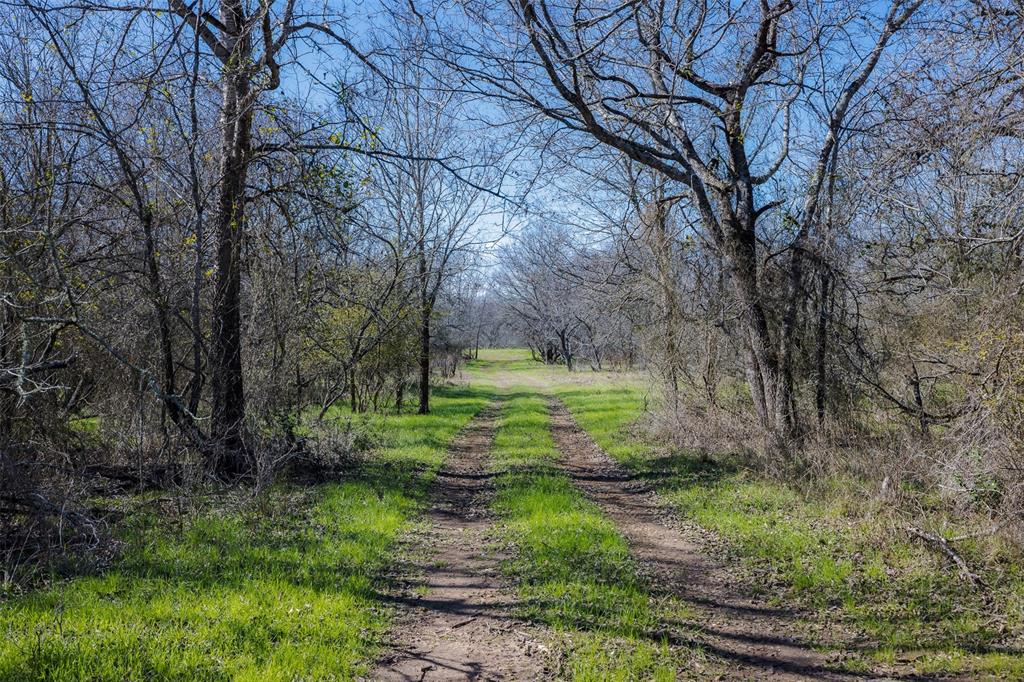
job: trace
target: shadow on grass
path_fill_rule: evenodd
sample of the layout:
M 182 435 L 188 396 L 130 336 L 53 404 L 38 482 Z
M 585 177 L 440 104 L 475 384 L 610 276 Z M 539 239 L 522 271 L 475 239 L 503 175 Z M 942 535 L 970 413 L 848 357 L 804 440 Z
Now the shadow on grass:
M 630 471 L 634 477 L 647 481 L 661 489 L 675 489 L 698 486 L 716 485 L 740 473 L 744 468 L 738 458 L 676 451 L 665 454 L 631 458 L 628 463 Z
M 842 607 L 846 621 L 865 634 L 857 642 L 844 644 L 844 648 L 871 657 L 889 650 L 900 660 L 902 655 L 942 657 L 947 655 L 1024 657 L 1024 649 L 1009 640 L 999 618 L 992 619 L 991 597 L 964 585 L 954 574 L 936 567 L 914 571 L 899 568 L 900 555 L 919 557 L 923 552 L 897 540 L 881 548 L 864 539 L 855 528 L 832 527 L 813 503 L 796 498 L 780 483 L 742 475 L 750 471 L 740 457 L 699 455 L 685 451 L 631 458 L 628 463 L 631 474 L 667 496 L 682 495 L 697 521 L 724 534 L 738 553 L 768 571 L 776 579 L 789 586 L 804 605 L 819 608 Z M 830 581 L 822 572 L 843 564 L 850 573 Z M 878 576 L 866 568 L 872 561 L 883 568 Z M 800 541 L 792 545 L 788 537 L 798 537 Z M 778 499 L 763 496 L 778 494 Z
M 433 415 L 400 415 L 382 420 L 384 443 L 373 456 L 357 461 L 335 481 L 312 487 L 280 484 L 259 501 L 218 498 L 200 514 L 175 520 L 153 511 L 133 515 L 120 528 L 127 553 L 108 570 L 58 581 L 53 587 L 34 591 L 0 604 L 0 680 L 249 679 L 320 679 L 332 676 L 357 677 L 378 646 L 389 618 L 376 589 L 392 556 L 395 538 L 423 503 L 428 485 L 454 435 L 488 401 L 486 392 L 454 388 L 439 390 Z

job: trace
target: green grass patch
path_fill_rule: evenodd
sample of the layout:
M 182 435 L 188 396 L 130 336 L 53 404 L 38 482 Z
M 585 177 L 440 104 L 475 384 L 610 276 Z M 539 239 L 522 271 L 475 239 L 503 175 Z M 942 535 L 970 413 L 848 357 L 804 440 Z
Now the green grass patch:
M 82 417 L 73 417 L 68 420 L 68 425 L 71 430 L 83 434 L 95 434 L 99 432 L 100 426 L 100 418 L 97 416 L 84 416 Z
M 488 373 L 498 371 L 517 374 L 543 372 L 559 370 L 564 373 L 566 369 L 555 366 L 546 365 L 533 357 L 528 349 L 511 348 L 513 349 L 480 349 L 478 358 L 467 363 L 466 367 L 471 377 L 486 377 Z
M 628 463 L 650 456 L 654 451 L 653 446 L 637 436 L 636 422 L 643 416 L 648 408 L 650 399 L 644 388 L 639 385 L 594 386 L 580 387 L 568 385 L 555 385 L 553 389 L 554 394 L 562 400 L 572 413 L 577 422 L 599 446 L 618 461 Z
M 755 474 L 738 458 L 666 452 L 633 426 L 643 415 L 646 400 L 640 388 L 593 385 L 583 388 L 560 384 L 554 387 L 584 430 L 613 457 L 654 482 L 661 494 L 682 514 L 727 538 L 733 551 L 766 575 L 762 584 L 784 588 L 786 596 L 841 617 L 867 634 L 871 641 L 865 655 L 872 661 L 911 663 L 923 674 L 970 673 L 1012 677 L 1024 676 L 1024 654 L 1009 633 L 1024 631 L 1024 571 L 1018 562 L 1005 561 L 988 576 L 993 589 L 984 591 L 969 587 L 931 551 L 900 533 L 894 512 L 880 507 L 872 494 L 861 494 L 856 481 L 834 479 L 809 492 Z M 950 517 L 935 517 L 955 534 L 963 521 Z M 867 661 L 852 660 L 851 666 L 864 665 Z M 973 565 L 985 564 L 979 555 Z M 962 547 L 969 557 L 972 547 Z
M 524 617 L 549 625 L 562 635 L 567 655 L 565 674 L 578 680 L 674 680 L 680 663 L 671 646 L 659 635 L 660 625 L 669 619 L 678 620 L 685 614 L 677 602 L 653 599 L 638 576 L 624 539 L 595 505 L 591 504 L 557 467 L 558 455 L 550 433 L 548 410 L 542 397 L 529 393 L 515 393 L 508 399 L 491 454 L 499 474 L 494 507 L 500 518 L 499 530 L 502 540 L 515 548 L 514 558 L 505 563 L 505 570 L 516 579 Z
M 441 463 L 451 439 L 491 398 L 483 391 L 452 388 L 437 391 L 433 414 L 376 417 L 384 444 L 350 480 L 304 489 L 282 485 L 257 502 L 227 504 L 223 498 L 196 514 L 172 520 L 155 512 L 132 514 L 119 530 L 127 550 L 113 568 L 101 574 L 57 581 L 53 586 L 0 602 L 0 680 L 348 680 L 365 671 L 388 624 L 391 611 L 378 595 L 379 577 L 393 559 L 395 540 L 422 505 L 428 484 Z

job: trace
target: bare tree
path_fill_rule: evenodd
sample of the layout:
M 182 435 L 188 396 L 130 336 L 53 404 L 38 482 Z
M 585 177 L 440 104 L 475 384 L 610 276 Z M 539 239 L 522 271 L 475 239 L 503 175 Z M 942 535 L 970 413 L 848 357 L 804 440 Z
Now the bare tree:
M 416 298 L 419 335 L 419 412 L 428 413 L 430 396 L 432 323 L 438 298 L 450 279 L 469 264 L 467 256 L 498 236 L 501 216 L 495 212 L 501 190 L 500 153 L 490 144 L 485 131 L 475 130 L 461 121 L 470 111 L 462 95 L 445 84 L 452 74 L 427 70 L 422 50 L 410 36 L 410 43 L 400 52 L 392 80 L 403 84 L 390 94 L 379 136 L 383 146 L 395 153 L 379 161 L 370 172 L 375 204 L 381 206 L 382 214 L 398 230 L 402 251 L 415 264 L 411 279 Z M 494 235 L 485 232 L 489 224 Z
M 582 133 L 659 172 L 687 190 L 708 237 L 723 254 L 729 278 L 744 311 L 747 377 L 757 412 L 775 450 L 789 452 L 798 433 L 793 394 L 793 342 L 805 253 L 818 220 L 821 192 L 836 145 L 858 104 L 865 102 L 868 83 L 893 40 L 923 3 L 897 0 L 877 19 L 857 4 L 839 4 L 822 11 L 787 0 L 744 4 L 638 2 L 610 8 L 598 3 L 566 5 L 544 1 L 521 0 L 501 8 L 470 2 L 471 24 L 482 29 L 458 32 L 450 53 L 481 91 L 538 113 L 571 131 Z M 765 219 L 778 210 L 780 233 L 787 237 L 778 250 L 789 254 L 788 292 L 778 311 L 774 310 L 760 277 Z M 796 117 L 803 125 L 800 148 L 790 144 Z

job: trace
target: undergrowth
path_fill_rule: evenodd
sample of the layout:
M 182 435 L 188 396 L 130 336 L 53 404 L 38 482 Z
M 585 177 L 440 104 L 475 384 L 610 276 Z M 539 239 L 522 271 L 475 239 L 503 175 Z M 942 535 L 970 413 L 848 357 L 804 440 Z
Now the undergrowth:
M 424 501 L 425 491 L 456 432 L 488 401 L 488 394 L 459 388 L 438 391 L 433 414 L 381 417 L 384 445 L 346 480 L 308 488 L 280 484 L 256 502 L 221 497 L 196 514 L 174 519 L 150 506 L 130 516 L 118 529 L 127 551 L 110 571 L 68 579 L 54 575 L 53 586 L 0 602 L 0 680 L 240 680 L 351 679 L 363 672 L 377 650 L 391 613 L 377 590 L 382 572 L 393 559 L 394 541 Z
M 560 385 L 555 389 L 582 427 L 606 451 L 637 474 L 649 478 L 666 500 L 681 514 L 720 534 L 733 552 L 762 574 L 761 584 L 781 589 L 783 595 L 842 619 L 870 638 L 862 654 L 849 659 L 851 669 L 868 669 L 873 663 L 910 665 L 923 674 L 963 673 L 1009 677 L 1024 677 L 1024 569 L 1009 550 L 1001 556 L 968 541 L 957 546 L 982 573 L 988 588 L 971 586 L 933 550 L 907 536 L 902 515 L 850 479 L 832 479 L 806 489 L 758 474 L 737 457 L 666 451 L 636 427 L 646 402 L 641 388 Z M 969 531 L 959 519 L 934 508 L 929 522 L 945 527 L 951 535 Z

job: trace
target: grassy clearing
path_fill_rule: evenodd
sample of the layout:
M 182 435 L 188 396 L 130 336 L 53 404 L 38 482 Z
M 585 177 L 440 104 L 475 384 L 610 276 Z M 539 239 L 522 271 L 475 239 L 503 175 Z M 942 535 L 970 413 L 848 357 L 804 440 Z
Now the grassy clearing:
M 222 499 L 197 515 L 171 520 L 157 511 L 134 513 L 120 530 L 128 550 L 112 569 L 100 574 L 55 582 L 54 586 L 0 603 L 0 680 L 238 680 L 353 679 L 372 658 L 391 615 L 375 591 L 381 573 L 391 560 L 395 540 L 422 504 L 425 491 L 455 433 L 490 399 L 485 392 L 462 389 L 439 390 L 432 415 L 400 415 L 377 420 L 386 442 L 353 479 L 305 490 L 281 485 L 255 506 Z
M 613 370 L 598 372 L 583 369 L 570 373 L 562 365 L 546 365 L 533 359 L 527 349 L 481 349 L 479 359 L 469 362 L 462 373 L 472 384 L 481 384 L 507 390 L 533 389 L 540 393 L 548 393 L 553 386 L 576 386 L 581 388 L 593 385 L 599 386 L 602 390 L 616 385 L 633 386 L 643 385 L 647 378 L 635 372 Z
M 505 371 L 528 371 L 542 365 L 532 358 L 529 350 L 517 348 L 502 348 L 500 349 L 480 349 L 479 358 L 469 363 L 469 369 L 484 371 L 498 369 Z
M 667 454 L 630 428 L 642 414 L 646 400 L 640 387 L 591 385 L 585 388 L 564 384 L 554 387 L 581 425 L 611 456 L 655 482 L 663 496 L 681 513 L 725 537 L 736 554 L 767 575 L 765 583 L 787 588 L 788 596 L 841 617 L 867 634 L 872 642 L 861 657 L 849 660 L 850 668 L 864 668 L 873 663 L 910 663 L 922 674 L 967 673 L 1005 677 L 1024 677 L 1024 661 L 1020 634 L 1024 629 L 1024 570 L 1013 554 L 980 556 L 981 547 L 961 546 L 974 565 L 992 566 L 986 577 L 993 588 L 984 592 L 969 587 L 939 561 L 938 556 L 902 535 L 896 515 L 851 480 L 833 480 L 812 491 L 803 491 L 780 482 L 757 476 L 735 459 L 680 453 Z M 944 525 L 952 536 L 962 531 L 963 522 L 933 508 L 932 522 Z
M 647 592 L 631 559 L 624 539 L 593 503 L 588 502 L 556 465 L 559 456 L 551 437 L 546 403 L 535 392 L 512 393 L 504 410 L 492 453 L 499 474 L 494 506 L 501 519 L 499 531 L 503 540 L 514 547 L 514 556 L 504 567 L 516 579 L 525 617 L 547 624 L 562 636 L 567 658 L 564 673 L 575 680 L 674 680 L 680 663 L 676 653 L 656 634 L 661 623 L 684 615 L 677 602 L 653 599 Z

